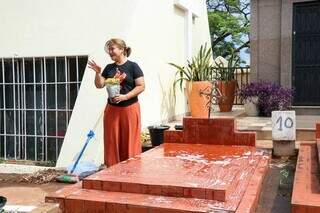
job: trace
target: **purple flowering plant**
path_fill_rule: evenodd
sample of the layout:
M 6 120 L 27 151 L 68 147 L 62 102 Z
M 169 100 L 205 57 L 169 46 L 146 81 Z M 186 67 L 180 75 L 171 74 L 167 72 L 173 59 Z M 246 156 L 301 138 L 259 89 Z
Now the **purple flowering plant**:
M 288 110 L 292 104 L 293 96 L 293 90 L 291 89 L 285 88 L 279 85 L 269 81 L 255 81 L 242 87 L 238 92 L 239 97 L 243 100 L 247 100 L 254 97 L 258 97 L 258 103 L 257 103 L 261 116 L 271 116 L 271 112 L 274 111 Z

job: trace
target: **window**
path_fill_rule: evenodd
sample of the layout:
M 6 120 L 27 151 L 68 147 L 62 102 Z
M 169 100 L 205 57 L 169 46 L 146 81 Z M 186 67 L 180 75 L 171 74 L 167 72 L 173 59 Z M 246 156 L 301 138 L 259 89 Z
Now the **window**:
M 0 59 L 0 158 L 22 160 L 47 161 L 55 162 L 58 157 L 77 96 L 88 58 L 87 56 L 65 56 L 63 57 L 44 57 L 22 58 L 4 58 Z

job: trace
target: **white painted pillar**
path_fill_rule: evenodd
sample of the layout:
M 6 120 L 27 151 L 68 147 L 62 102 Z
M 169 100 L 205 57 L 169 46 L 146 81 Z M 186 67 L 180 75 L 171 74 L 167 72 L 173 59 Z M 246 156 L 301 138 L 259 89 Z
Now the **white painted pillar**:
M 185 37 L 186 47 L 186 54 L 187 60 L 190 60 L 192 57 L 192 27 L 193 23 L 192 16 L 192 12 L 189 10 L 188 9 L 185 13 L 185 21 L 186 25 L 185 27 L 185 31 L 186 39 Z
M 192 41 L 192 33 L 193 21 L 193 17 L 199 17 L 198 13 L 199 15 L 200 13 L 198 8 L 197 8 L 193 5 L 191 0 L 175 0 L 175 1 L 174 5 L 181 9 L 184 10 L 185 14 L 185 39 L 186 59 L 189 60 L 192 58 L 192 48 L 193 50 Z

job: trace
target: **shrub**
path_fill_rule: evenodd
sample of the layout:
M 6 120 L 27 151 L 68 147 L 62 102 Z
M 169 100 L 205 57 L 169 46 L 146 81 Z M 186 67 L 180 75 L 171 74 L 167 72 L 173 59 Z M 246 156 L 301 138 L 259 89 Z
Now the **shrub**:
M 244 86 L 240 89 L 238 93 L 239 97 L 243 100 L 249 99 L 255 96 L 259 97 L 258 98 L 258 106 L 261 116 L 271 116 L 271 111 L 277 111 L 288 110 L 292 104 L 293 96 L 293 90 L 291 89 L 285 88 L 279 85 L 272 82 L 266 81 L 257 81 Z

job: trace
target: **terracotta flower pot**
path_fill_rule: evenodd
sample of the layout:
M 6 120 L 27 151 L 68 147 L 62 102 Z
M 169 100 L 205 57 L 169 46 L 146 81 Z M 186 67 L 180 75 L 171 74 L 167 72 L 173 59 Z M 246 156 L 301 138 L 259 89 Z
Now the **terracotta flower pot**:
M 201 117 L 205 118 L 208 117 L 208 110 L 207 104 L 209 100 L 207 99 L 205 95 L 201 95 L 199 91 L 204 91 L 209 92 L 207 91 L 212 89 L 212 84 L 208 81 L 194 81 L 192 82 L 188 82 L 186 85 L 186 94 L 188 98 L 188 102 L 192 118 L 193 117 Z
M 232 108 L 234 102 L 236 86 L 236 81 L 234 80 L 230 80 L 232 81 L 218 81 L 217 85 L 218 85 L 219 90 L 220 90 L 223 97 L 218 102 L 220 112 L 229 112 L 233 109 Z

